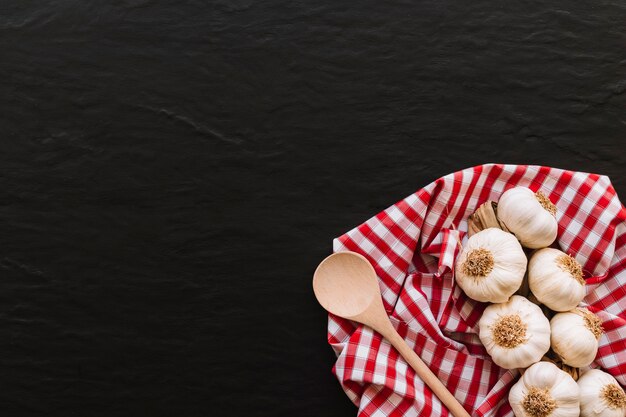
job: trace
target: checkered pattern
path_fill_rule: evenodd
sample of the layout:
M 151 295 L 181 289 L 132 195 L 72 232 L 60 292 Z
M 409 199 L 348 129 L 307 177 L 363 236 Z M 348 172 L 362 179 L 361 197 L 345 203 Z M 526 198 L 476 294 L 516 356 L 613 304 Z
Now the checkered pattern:
M 626 384 L 626 212 L 607 177 L 546 167 L 491 164 L 466 169 L 439 179 L 382 212 L 334 241 L 334 251 L 355 251 L 367 257 L 377 272 L 384 305 L 396 329 L 471 414 L 479 416 L 514 416 L 507 401 L 508 391 L 518 378 L 518 371 L 501 369 L 491 361 L 477 335 L 477 323 L 486 304 L 468 299 L 453 280 L 454 261 L 467 234 L 467 217 L 486 200 L 496 200 L 507 189 L 518 185 L 544 192 L 558 208 L 558 243 L 562 250 L 574 256 L 583 266 L 587 283 L 587 294 L 583 302 L 602 319 L 605 330 L 594 367 L 601 367 L 616 377 L 622 385 Z M 331 315 L 328 324 L 328 340 L 338 356 L 333 370 L 349 398 L 359 407 L 358 416 L 447 416 L 448 412 L 391 346 L 370 329 Z

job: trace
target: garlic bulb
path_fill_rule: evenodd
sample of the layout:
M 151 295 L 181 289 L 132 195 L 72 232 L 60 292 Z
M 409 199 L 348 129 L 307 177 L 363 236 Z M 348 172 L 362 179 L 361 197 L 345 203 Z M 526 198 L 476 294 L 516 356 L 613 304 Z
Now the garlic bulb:
M 591 369 L 583 374 L 578 381 L 578 385 L 580 390 L 580 417 L 622 417 L 626 415 L 626 394 L 613 376 L 598 369 Z
M 457 259 L 455 270 L 455 275 L 457 283 L 470 298 L 483 302 L 505 302 L 520 287 L 526 270 L 527 259 L 520 244 L 513 235 L 496 228 L 488 228 L 471 236 Z
M 556 314 L 550 321 L 551 331 L 551 345 L 553 350 L 562 360 L 567 365 L 578 368 L 588 366 L 595 359 L 598 349 L 598 341 L 603 331 L 601 321 L 595 314 L 584 308 L 577 308 L 571 311 Z
M 561 312 L 570 310 L 576 307 L 584 297 L 585 293 L 583 274 L 581 265 L 572 257 L 557 249 L 545 248 L 536 252 L 531 256 L 528 267 L 528 277 L 530 290 L 538 300 L 552 310 Z
M 518 238 L 523 246 L 530 248 L 540 248 L 548 246 L 553 243 L 557 236 L 558 226 L 556 218 L 556 207 L 540 190 L 536 193 L 525 187 L 515 187 L 504 192 L 499 199 L 497 207 L 497 216 L 499 221 Z
M 522 296 L 514 295 L 506 303 L 492 304 L 486 308 L 479 322 L 479 337 L 489 354 L 497 365 L 505 369 L 524 368 L 540 360 L 550 347 L 550 325 L 548 320 L 543 314 L 540 308 Z
M 579 417 L 579 387 L 570 375 L 557 368 L 554 364 L 547 362 L 538 362 L 527 369 L 519 380 L 511 389 L 509 393 L 509 402 L 516 417 Z

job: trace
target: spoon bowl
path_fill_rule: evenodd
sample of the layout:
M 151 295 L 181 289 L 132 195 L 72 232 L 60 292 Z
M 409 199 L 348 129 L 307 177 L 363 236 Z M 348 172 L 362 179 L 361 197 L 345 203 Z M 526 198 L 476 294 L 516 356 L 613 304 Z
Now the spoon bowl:
M 366 258 L 359 254 L 352 252 L 337 252 L 324 259 L 319 265 L 314 274 L 313 283 L 314 292 L 320 304 L 327 310 L 339 316 L 352 319 L 365 312 L 375 301 L 380 300 L 380 292 L 375 271 Z
M 382 302 L 378 280 L 374 268 L 364 256 L 353 252 L 346 251 L 333 254 L 324 259 L 316 269 L 313 279 L 313 287 L 315 295 L 321 305 L 329 312 L 335 315 L 361 323 L 370 327 L 379 333 L 392 344 L 417 374 L 449 410 L 454 417 L 471 417 L 465 409 L 421 359 L 406 343 L 393 327 L 385 310 Z

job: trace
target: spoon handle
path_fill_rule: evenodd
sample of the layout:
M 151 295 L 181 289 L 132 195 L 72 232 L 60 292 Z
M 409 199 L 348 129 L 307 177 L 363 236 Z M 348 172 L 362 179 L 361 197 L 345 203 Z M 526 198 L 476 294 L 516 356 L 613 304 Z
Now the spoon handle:
M 386 338 L 409 364 L 413 368 L 416 373 L 441 401 L 448 409 L 454 417 L 470 417 L 470 415 L 437 377 L 411 348 L 407 344 L 388 321 L 389 325 L 380 326 L 382 329 L 375 329 Z

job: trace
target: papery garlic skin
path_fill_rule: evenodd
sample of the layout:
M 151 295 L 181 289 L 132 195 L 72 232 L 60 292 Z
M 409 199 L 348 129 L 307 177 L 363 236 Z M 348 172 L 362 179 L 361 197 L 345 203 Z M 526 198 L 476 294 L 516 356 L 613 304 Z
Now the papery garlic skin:
M 527 259 L 521 245 L 513 235 L 496 228 L 488 228 L 475 234 L 470 237 L 458 258 L 455 267 L 455 274 L 456 282 L 470 298 L 478 301 L 499 303 L 507 301 L 511 295 L 517 291 L 521 284 L 526 270 Z M 484 273 L 478 271 L 484 269 Z
M 567 365 L 578 368 L 590 365 L 596 357 L 599 344 L 598 340 L 602 332 L 600 321 L 594 314 L 585 309 L 578 308 L 567 312 L 558 313 L 550 320 L 551 332 L 551 345 L 553 350 L 562 360 Z
M 509 402 L 516 417 L 578 417 L 580 404 L 579 395 L 579 387 L 571 376 L 550 362 L 538 362 L 527 369 L 517 383 L 513 385 L 509 393 Z M 529 406 L 529 396 L 533 391 L 537 391 L 544 396 L 549 404 L 547 408 L 548 413 L 541 413 Z
M 536 193 L 525 187 L 514 187 L 504 192 L 499 199 L 497 207 L 497 217 L 519 240 L 523 246 L 534 249 L 546 247 L 553 243 L 557 236 L 558 224 L 555 216 L 556 208 L 545 195 L 540 192 Z
M 584 373 L 577 382 L 580 390 L 580 417 L 622 417 L 626 416 L 626 395 L 621 387 L 613 376 L 605 372 L 598 369 L 591 369 Z M 604 394 L 610 389 L 614 390 L 613 396 L 608 397 Z
M 550 325 L 548 320 L 544 315 L 539 307 L 522 296 L 514 295 L 506 303 L 492 304 L 486 308 L 479 322 L 479 337 L 493 361 L 499 366 L 506 369 L 525 368 L 540 360 L 550 347 Z M 517 327 L 521 322 L 523 329 Z
M 585 296 L 585 283 L 582 277 L 582 267 L 571 257 L 558 249 L 550 248 L 543 248 L 531 255 L 528 267 L 528 278 L 530 290 L 540 302 L 555 311 L 561 312 L 570 310 L 576 307 Z

